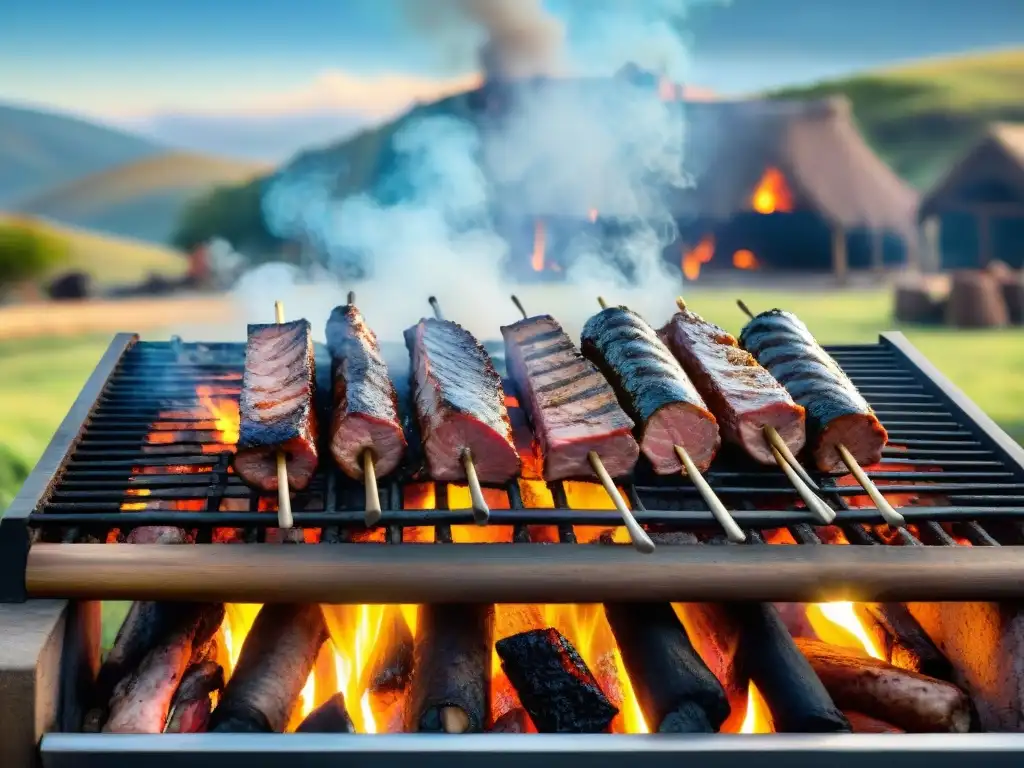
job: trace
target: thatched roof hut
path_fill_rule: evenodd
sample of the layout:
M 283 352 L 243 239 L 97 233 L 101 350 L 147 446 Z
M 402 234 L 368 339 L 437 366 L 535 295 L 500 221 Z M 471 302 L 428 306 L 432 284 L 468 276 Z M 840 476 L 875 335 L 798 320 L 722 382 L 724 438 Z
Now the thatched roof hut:
M 935 221 L 939 265 L 945 268 L 974 268 L 998 259 L 1017 269 L 1024 267 L 1024 142 L 1024 124 L 994 123 L 960 158 L 923 198 L 918 213 L 921 222 Z

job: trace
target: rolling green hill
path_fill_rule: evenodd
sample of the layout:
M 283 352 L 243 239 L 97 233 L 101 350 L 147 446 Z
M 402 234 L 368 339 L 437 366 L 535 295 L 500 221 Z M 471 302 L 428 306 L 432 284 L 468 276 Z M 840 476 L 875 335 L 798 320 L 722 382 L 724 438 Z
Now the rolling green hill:
M 267 169 L 263 165 L 182 152 L 170 152 L 148 157 L 80 178 L 20 204 L 17 210 L 74 226 L 155 243 L 168 243 L 184 207 L 195 196 L 219 185 L 240 183 Z
M 851 100 L 855 117 L 870 144 L 904 178 L 919 187 L 927 187 L 945 171 L 960 152 L 981 135 L 988 123 L 995 121 L 1024 121 L 1024 48 L 923 61 L 807 86 L 789 88 L 771 93 L 772 98 L 814 98 L 841 93 Z
M 67 259 L 42 278 L 43 283 L 56 274 L 74 270 L 79 270 L 89 274 L 95 285 L 101 288 L 114 285 L 138 283 L 151 274 L 156 274 L 168 277 L 181 277 L 187 269 L 187 261 L 184 254 L 169 247 L 87 231 L 40 221 L 28 220 L 26 226 L 41 227 L 62 240 L 66 247 Z M 9 224 L 21 219 L 0 213 L 0 223 Z
M 159 145 L 141 137 L 65 115 L 0 104 L 0 206 L 9 207 L 14 203 L 76 178 L 163 151 Z

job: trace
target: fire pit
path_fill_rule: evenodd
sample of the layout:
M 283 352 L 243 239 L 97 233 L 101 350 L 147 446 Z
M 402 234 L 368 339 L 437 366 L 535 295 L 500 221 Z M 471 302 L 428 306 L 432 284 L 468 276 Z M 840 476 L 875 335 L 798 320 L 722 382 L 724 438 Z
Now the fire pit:
M 4 668 L 21 668 L 20 687 L 0 681 L 0 708 L 36 707 L 36 727 L 12 731 L 6 764 L 17 765 L 38 741 L 45 766 L 222 764 L 238 757 L 249 765 L 392 764 L 413 758 L 447 766 L 478 763 L 619 764 L 628 751 L 660 765 L 691 757 L 712 764 L 858 760 L 907 754 L 941 764 L 982 748 L 993 764 L 1020 758 L 1024 742 L 990 732 L 1019 730 L 1024 705 L 1022 614 L 1012 602 L 1024 594 L 1024 453 L 898 334 L 886 334 L 875 344 L 829 348 L 880 416 L 892 439 L 881 464 L 866 470 L 908 523 L 892 530 L 852 478 L 813 477 L 838 516 L 835 525 L 821 527 L 780 472 L 756 468 L 724 450 L 707 479 L 747 534 L 747 544 L 729 544 L 694 488 L 684 479 L 658 478 L 643 468 L 621 490 L 658 547 L 652 555 L 635 552 L 600 486 L 578 482 L 544 483 L 530 458 L 531 436 L 512 390 L 507 402 L 526 465 L 521 479 L 506 488 L 486 488 L 491 524 L 475 526 L 466 487 L 426 482 L 413 467 L 379 488 L 384 510 L 379 527 L 365 528 L 363 489 L 327 468 L 294 500 L 294 530 L 276 529 L 276 500 L 249 490 L 231 471 L 243 345 L 139 342 L 133 335 L 117 336 L 0 527 L 0 623 L 38 624 L 37 638 Z M 136 604 L 103 669 L 99 669 L 99 600 L 170 601 Z M 752 743 L 738 733 L 776 733 Z

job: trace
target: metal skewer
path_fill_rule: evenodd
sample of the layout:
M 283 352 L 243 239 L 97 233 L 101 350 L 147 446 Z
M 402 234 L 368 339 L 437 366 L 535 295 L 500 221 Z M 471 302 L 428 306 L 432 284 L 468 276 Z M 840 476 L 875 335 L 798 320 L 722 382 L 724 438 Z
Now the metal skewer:
M 490 511 L 482 490 L 471 452 L 467 447 L 462 453 L 461 460 L 466 473 L 468 487 L 470 492 L 472 509 L 475 522 L 479 525 L 486 525 L 489 519 Z M 445 321 L 436 296 L 430 296 L 428 300 L 438 321 Z
M 283 451 L 278 451 L 276 455 L 276 462 L 278 486 L 278 527 L 282 529 L 289 529 L 293 527 L 293 519 L 291 506 L 289 480 L 288 479 L 286 459 Z M 275 301 L 275 320 L 279 325 L 284 323 L 284 309 L 282 301 Z
M 368 528 L 376 525 L 382 517 L 382 512 L 375 470 L 375 462 L 372 450 L 368 448 L 363 451 L 361 458 L 364 475 L 364 492 L 365 502 L 364 523 Z M 356 300 L 355 291 L 349 291 L 347 295 L 347 304 L 354 307 Z
M 844 463 L 852 475 L 865 491 L 885 521 L 892 527 L 897 527 L 905 525 L 905 519 L 885 498 L 874 483 L 863 470 L 856 459 L 843 444 L 837 444 L 836 449 Z M 754 315 L 744 302 L 738 299 L 736 304 L 749 318 L 753 319 Z M 787 458 L 787 462 L 795 469 L 800 464 L 793 459 Z
M 640 552 L 646 554 L 652 553 L 655 549 L 654 543 L 636 520 L 605 467 L 599 455 L 594 451 L 589 451 L 587 457 L 589 463 L 621 517 L 635 549 Z M 511 299 L 525 319 L 529 316 L 518 298 L 514 294 Z M 604 309 L 603 299 L 599 299 Z
M 729 540 L 736 543 L 746 542 L 746 535 L 734 520 L 729 512 L 702 475 L 686 450 L 681 445 L 673 445 L 674 449 L 685 470 L 684 474 L 691 480 L 715 519 L 720 524 Z M 603 297 L 597 297 L 602 309 L 607 309 L 607 305 Z

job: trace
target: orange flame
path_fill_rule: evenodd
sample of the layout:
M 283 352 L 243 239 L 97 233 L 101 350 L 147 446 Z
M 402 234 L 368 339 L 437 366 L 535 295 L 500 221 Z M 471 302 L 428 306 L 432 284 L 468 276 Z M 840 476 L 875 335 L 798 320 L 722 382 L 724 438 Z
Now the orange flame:
M 873 658 L 885 660 L 885 656 L 879 648 L 878 643 L 857 615 L 852 602 L 830 602 L 807 605 L 807 616 L 810 624 L 820 640 L 838 646 L 863 651 Z
M 750 681 L 748 691 L 746 715 L 738 732 L 746 734 L 770 733 L 775 732 L 769 708 L 754 683 Z
M 214 397 L 214 390 L 211 386 L 199 385 L 196 390 L 199 400 L 214 420 L 219 442 L 224 445 L 236 445 L 239 438 L 239 408 L 237 400 L 220 397 Z
M 759 268 L 759 263 L 755 255 L 752 251 L 746 249 L 742 249 L 735 252 L 732 258 L 733 266 L 738 269 L 745 270 L 755 270 Z
M 759 214 L 769 214 L 778 212 L 789 213 L 793 211 L 793 197 L 785 178 L 781 171 L 773 167 L 768 167 L 754 191 L 751 200 L 751 208 Z
M 543 271 L 545 267 L 546 232 L 544 222 L 540 219 L 535 220 L 534 241 L 531 262 L 532 269 L 537 272 Z
M 691 251 L 684 251 L 681 264 L 684 277 L 688 280 L 696 280 L 699 276 L 702 265 L 711 261 L 714 255 L 715 245 L 715 239 L 713 235 L 706 235 Z

